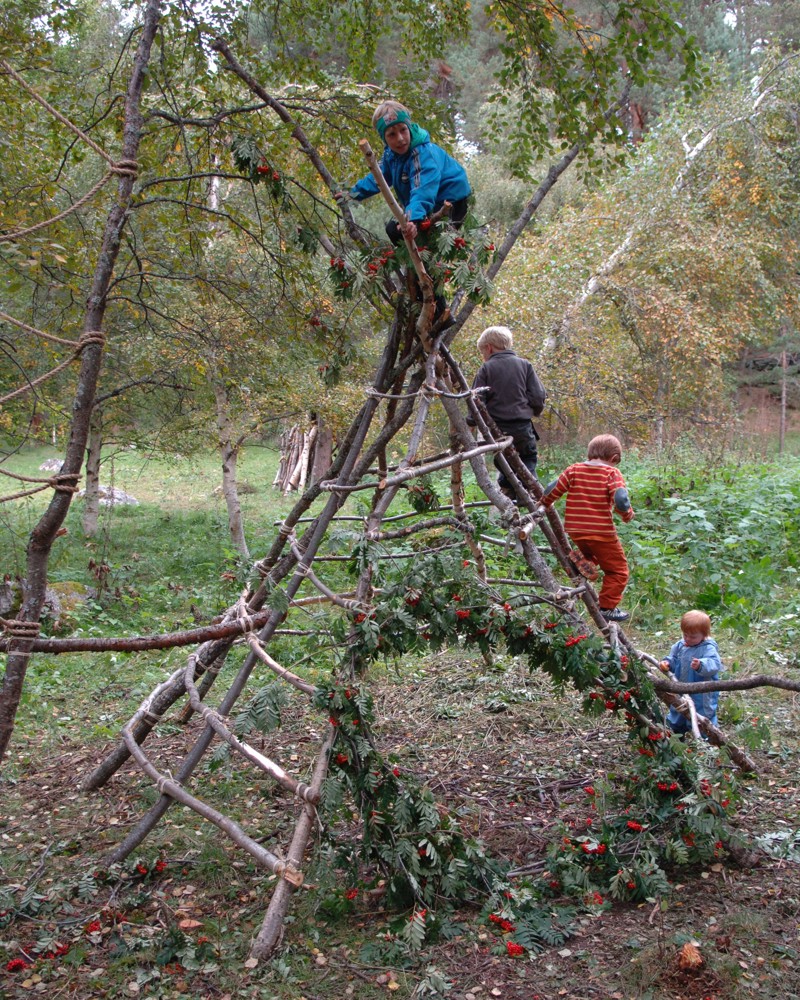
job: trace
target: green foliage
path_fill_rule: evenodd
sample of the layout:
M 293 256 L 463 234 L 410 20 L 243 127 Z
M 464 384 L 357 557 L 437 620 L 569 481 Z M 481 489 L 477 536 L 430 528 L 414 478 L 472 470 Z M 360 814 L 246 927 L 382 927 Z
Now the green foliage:
M 243 135 L 234 139 L 231 144 L 231 152 L 236 169 L 247 177 L 254 184 L 265 184 L 273 197 L 282 201 L 285 191 L 285 185 L 279 170 L 269 162 L 255 140 L 250 135 Z M 304 250 L 308 245 L 308 236 L 304 241 Z
M 734 85 L 722 71 L 699 101 L 673 104 L 631 154 L 628 167 L 591 190 L 577 186 L 555 217 L 542 221 L 538 233 L 517 243 L 515 258 L 498 279 L 507 322 L 518 332 L 521 352 L 532 358 L 550 393 L 557 397 L 559 418 L 577 427 L 601 420 L 624 431 L 629 440 L 674 439 L 701 426 L 721 443 L 750 430 L 735 406 L 733 370 L 744 348 L 773 343 L 779 330 L 789 332 L 798 326 L 797 298 L 791 261 L 796 260 L 798 241 L 796 135 L 788 125 L 797 99 L 797 73 L 788 65 L 768 69 L 754 94 L 750 78 Z M 536 274 L 536 296 L 530 296 L 527 275 Z M 686 378 L 685 357 L 694 358 L 693 376 Z M 541 332 L 551 333 L 543 346 Z
M 668 601 L 674 606 L 696 606 L 712 614 L 716 622 L 746 637 L 754 621 L 796 577 L 798 537 L 794 512 L 800 496 L 800 470 L 796 461 L 788 459 L 779 467 L 740 463 L 736 466 L 712 467 L 692 464 L 683 469 L 633 471 L 628 478 L 637 513 L 636 520 L 625 529 L 641 592 L 654 602 Z
M 428 219 L 422 222 L 422 235 L 419 239 L 421 257 L 428 273 L 433 279 L 435 294 L 453 296 L 459 290 L 476 303 L 488 304 L 494 289 L 483 269 L 493 258 L 495 248 L 486 231 L 473 216 L 468 216 L 458 231 L 450 228 L 445 220 L 432 226 Z M 381 289 L 386 275 L 413 269 L 407 246 L 403 243 L 396 247 L 382 244 L 364 249 L 350 248 L 340 256 L 330 258 L 327 275 L 337 299 L 350 300 L 359 295 L 375 295 Z
M 439 807 L 430 791 L 376 751 L 371 735 L 372 707 L 369 697 L 356 687 L 317 688 L 314 699 L 317 708 L 329 714 L 330 723 L 336 727 L 336 740 L 331 753 L 330 770 L 324 793 L 325 806 L 331 808 L 343 802 L 342 791 L 356 804 L 364 827 L 358 850 L 362 863 L 377 866 L 384 878 L 388 903 L 403 908 L 413 906 L 409 919 L 397 926 L 396 935 L 407 948 L 418 950 L 435 925 L 435 911 L 484 893 L 499 869 L 485 854 L 481 843 L 462 835 L 456 814 Z M 354 864 L 352 845 L 344 845 L 338 860 L 349 868 Z
M 438 510 L 441 505 L 441 499 L 430 476 L 421 476 L 408 485 L 406 487 L 410 503 L 417 513 L 423 513 Z
M 233 732 L 240 737 L 252 733 L 266 734 L 281 726 L 281 710 L 286 704 L 288 700 L 286 685 L 279 681 L 275 681 L 256 692 L 234 719 Z
M 509 882 L 498 880 L 482 911 L 482 918 L 498 937 L 505 947 L 494 949 L 498 954 L 510 954 L 515 950 L 507 948 L 509 943 L 518 945 L 532 954 L 536 954 L 548 948 L 561 946 L 574 932 L 580 908 L 569 904 L 552 905 L 547 891 L 543 891 L 539 882 L 525 877 Z
M 503 642 L 509 654 L 526 657 L 531 669 L 547 672 L 559 692 L 570 685 L 583 694 L 583 710 L 592 715 L 611 711 L 627 726 L 634 764 L 621 768 L 600 788 L 588 787 L 590 817 L 572 824 L 549 849 L 549 869 L 540 879 L 501 889 L 500 871 L 475 847 L 462 839 L 452 815 L 438 810 L 430 794 L 379 756 L 369 735 L 369 707 L 356 687 L 318 689 L 314 700 L 338 731 L 329 780 L 342 788 L 324 793 L 326 806 L 342 808 L 344 790 L 356 803 L 365 828 L 359 850 L 362 865 L 377 865 L 384 878 L 390 903 L 416 907 L 397 936 L 410 950 L 420 948 L 444 902 L 484 896 L 490 911 L 503 904 L 489 919 L 503 931 L 509 956 L 558 944 L 569 935 L 573 914 L 553 905 L 560 896 L 581 907 L 606 906 L 608 898 L 647 900 L 669 893 L 669 868 L 719 858 L 736 838 L 728 821 L 738 794 L 724 756 L 705 744 L 687 744 L 663 730 L 661 711 L 643 666 L 612 650 L 598 637 L 576 632 L 567 619 L 544 622 L 522 596 L 505 602 L 468 572 L 471 563 L 457 552 L 428 555 L 401 569 L 374 562 L 378 600 L 372 610 L 354 615 L 349 650 L 357 664 L 381 655 L 400 654 L 420 648 L 421 639 L 433 647 L 462 643 L 496 651 Z M 345 862 L 352 867 L 355 857 L 349 852 Z
M 369 3 L 333 5 L 322 0 L 308 0 L 300 5 L 286 5 L 267 0 L 260 0 L 252 6 L 253 42 L 260 48 L 264 72 L 279 79 L 303 77 L 321 79 L 346 75 L 358 82 L 373 83 L 378 75 L 387 71 L 379 62 L 381 42 L 387 34 L 396 50 L 394 62 L 400 64 L 397 68 L 407 87 L 413 85 L 417 67 L 439 56 L 450 32 L 463 32 L 467 22 L 467 8 L 455 0 L 436 0 L 434 4 L 413 0 L 399 0 L 379 8 Z
M 586 787 L 589 816 L 564 828 L 560 842 L 554 842 L 549 849 L 550 863 L 544 882 L 552 891 L 601 905 L 607 893 L 617 899 L 647 900 L 668 894 L 670 886 L 668 871 L 671 867 L 703 862 L 723 856 L 728 845 L 742 841 L 727 821 L 738 793 L 725 757 L 705 743 L 688 745 L 664 732 L 640 728 L 629 718 L 630 739 L 639 759 L 630 770 L 611 776 L 601 785 Z
M 599 162 L 594 141 L 599 138 L 607 147 L 622 147 L 628 141 L 618 104 L 624 84 L 618 67 L 625 64 L 630 82 L 639 87 L 659 71 L 652 58 L 656 52 L 676 57 L 682 66 L 681 79 L 688 91 L 698 87 L 698 53 L 694 39 L 688 37 L 676 16 L 676 5 L 658 0 L 621 0 L 594 17 L 560 3 L 534 2 L 523 6 L 499 0 L 490 8 L 504 39 L 500 49 L 505 60 L 498 77 L 502 88 L 494 98 L 502 109 L 513 104 L 513 118 L 509 120 L 500 113 L 495 118 L 495 128 L 513 129 L 512 166 L 517 175 L 526 176 L 533 160 L 543 152 L 582 143 L 589 168 L 597 169 Z

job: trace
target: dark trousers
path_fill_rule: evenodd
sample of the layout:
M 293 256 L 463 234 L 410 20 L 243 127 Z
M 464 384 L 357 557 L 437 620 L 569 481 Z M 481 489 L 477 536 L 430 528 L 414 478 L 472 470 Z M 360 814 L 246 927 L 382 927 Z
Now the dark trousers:
M 535 476 L 538 457 L 536 432 L 530 420 L 503 423 L 496 422 L 499 429 L 505 435 L 510 435 L 513 439 L 513 445 L 525 467 Z M 498 486 L 502 489 L 511 489 L 511 484 L 502 472 L 498 474 Z
M 455 229 L 460 228 L 467 214 L 468 208 L 468 199 L 464 198 L 452 203 L 452 207 L 448 220 L 451 227 Z M 398 223 L 396 219 L 392 218 L 386 225 L 385 230 L 390 240 L 394 245 L 398 245 L 403 242 L 403 236 Z M 427 240 L 427 233 L 418 233 L 416 240 L 417 245 L 421 247 L 425 247 Z
M 469 200 L 465 198 L 452 203 L 451 211 L 448 218 L 450 227 L 454 229 L 460 228 L 467 214 Z M 397 220 L 393 218 L 385 225 L 385 230 L 389 238 L 394 245 L 402 244 L 404 238 Z M 435 319 L 440 318 L 447 308 L 447 303 L 444 295 L 438 294 L 435 298 Z M 418 247 L 422 248 L 427 245 L 428 232 L 418 233 L 415 241 Z M 421 293 L 418 293 L 418 300 L 421 300 Z

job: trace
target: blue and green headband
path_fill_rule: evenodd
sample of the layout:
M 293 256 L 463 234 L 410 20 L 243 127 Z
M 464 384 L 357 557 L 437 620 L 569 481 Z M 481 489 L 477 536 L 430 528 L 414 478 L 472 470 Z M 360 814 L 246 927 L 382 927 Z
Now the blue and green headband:
M 401 124 L 411 125 L 411 115 L 405 110 L 389 108 L 382 117 L 378 118 L 375 123 L 375 127 L 380 136 L 381 140 L 384 140 L 386 130 L 391 126 Z

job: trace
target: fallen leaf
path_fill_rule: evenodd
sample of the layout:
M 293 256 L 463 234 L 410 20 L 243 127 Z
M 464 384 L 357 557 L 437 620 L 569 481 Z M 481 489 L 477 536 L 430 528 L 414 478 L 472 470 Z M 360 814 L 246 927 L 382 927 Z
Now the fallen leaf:
M 699 968 L 704 964 L 704 960 L 699 950 L 696 945 L 687 942 L 680 950 L 678 957 L 678 965 L 683 970 L 695 969 Z
M 248 969 L 255 969 L 258 965 L 258 959 L 254 958 L 248 958 L 244 963 L 244 967 Z
M 400 988 L 400 984 L 397 981 L 393 980 L 388 983 L 388 989 L 394 991 Z
M 189 930 L 198 928 L 202 926 L 202 922 L 192 919 L 184 919 L 179 922 L 179 927 L 185 930 Z

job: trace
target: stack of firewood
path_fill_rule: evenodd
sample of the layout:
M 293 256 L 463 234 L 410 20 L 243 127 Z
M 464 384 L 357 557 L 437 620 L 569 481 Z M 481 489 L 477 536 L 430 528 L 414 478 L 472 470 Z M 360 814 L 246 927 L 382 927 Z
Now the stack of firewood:
M 305 425 L 297 423 L 283 431 L 280 440 L 280 462 L 273 484 L 273 488 L 279 488 L 284 495 L 295 490 L 302 492 L 308 484 L 318 481 L 330 466 L 333 445 L 332 432 L 315 419 Z

